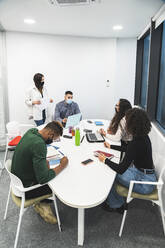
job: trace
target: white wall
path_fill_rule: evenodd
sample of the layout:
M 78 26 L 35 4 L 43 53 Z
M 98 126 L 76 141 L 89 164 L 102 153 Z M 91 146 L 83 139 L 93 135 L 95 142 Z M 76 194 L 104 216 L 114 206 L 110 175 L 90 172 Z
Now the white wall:
M 134 101 L 134 97 L 135 81 L 135 77 L 136 49 L 136 39 L 117 39 L 116 61 L 116 72 L 115 89 L 114 87 L 115 95 L 115 101 L 116 101 L 120 98 L 124 98 L 128 99 L 132 104 Z
M 113 114 L 115 101 L 124 96 L 133 102 L 134 88 L 135 63 L 136 47 L 135 39 L 124 39 L 120 40 L 112 39 L 94 39 L 46 35 L 41 35 L 25 33 L 7 32 L 7 52 L 8 74 L 9 102 L 9 108 L 10 120 L 15 120 L 27 123 L 27 116 L 26 107 L 24 101 L 24 93 L 26 88 L 33 84 L 32 77 L 37 72 L 42 72 L 45 76 L 45 82 L 51 97 L 53 97 L 56 103 L 63 99 L 65 90 L 72 90 L 74 94 L 74 100 L 78 102 L 84 118 L 111 118 Z M 106 80 L 110 79 L 110 87 L 106 87 Z
M 5 119 L 8 119 L 6 118 L 5 107 L 5 102 L 4 95 L 5 97 L 5 94 L 7 99 L 7 95 L 5 89 L 6 75 L 6 55 L 5 38 L 5 34 L 4 32 L 0 32 L 0 146 L 1 146 L 5 145 L 6 141 L 5 143 Z M 6 107 L 7 109 L 7 104 Z

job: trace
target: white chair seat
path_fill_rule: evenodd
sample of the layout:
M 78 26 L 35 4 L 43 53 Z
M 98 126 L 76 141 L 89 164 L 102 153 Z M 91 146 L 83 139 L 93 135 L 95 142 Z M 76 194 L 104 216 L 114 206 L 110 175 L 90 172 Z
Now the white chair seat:
M 125 197 L 126 197 L 126 202 L 127 204 L 135 198 L 146 200 L 148 200 L 156 204 L 160 207 L 161 216 L 162 220 L 164 236 L 165 234 L 165 214 L 163 209 L 162 194 L 163 186 L 164 184 L 163 177 L 165 170 L 165 166 L 163 166 L 159 178 L 157 182 L 136 181 L 130 181 L 130 184 L 129 189 L 120 184 L 117 183 L 116 188 L 117 193 L 122 196 Z M 133 192 L 133 188 L 134 184 L 146 184 L 155 185 L 156 187 L 154 191 L 152 193 L 148 194 L 141 194 Z M 124 210 L 124 211 L 122 220 L 119 233 L 119 237 L 121 237 L 123 230 L 124 225 L 127 213 L 127 209 Z
M 45 199 L 47 199 L 53 196 L 51 195 L 53 194 L 49 194 L 42 196 L 26 200 L 25 200 L 24 204 L 24 208 L 30 207 L 31 206 L 35 204 L 40 202 L 41 201 Z M 12 199 L 17 206 L 20 207 L 21 207 L 22 200 L 21 198 L 14 195 L 12 191 L 11 193 Z
M 6 219 L 8 207 L 10 196 L 11 193 L 13 201 L 19 208 L 20 206 L 20 211 L 18 224 L 17 228 L 15 241 L 14 246 L 14 248 L 18 247 L 17 246 L 20 228 L 23 214 L 24 214 L 26 208 L 27 208 L 41 201 L 42 200 L 49 198 L 53 195 L 52 194 L 48 194 L 40 197 L 38 197 L 31 199 L 26 200 L 25 197 L 25 193 L 34 189 L 42 186 L 40 184 L 25 188 L 24 187 L 21 181 L 18 177 L 11 173 L 11 160 L 7 160 L 5 164 L 5 167 L 10 177 L 10 186 L 5 210 L 4 219 Z M 61 231 L 61 225 L 58 210 L 57 206 L 56 199 L 55 195 L 53 194 L 54 205 L 58 223 L 59 231 Z

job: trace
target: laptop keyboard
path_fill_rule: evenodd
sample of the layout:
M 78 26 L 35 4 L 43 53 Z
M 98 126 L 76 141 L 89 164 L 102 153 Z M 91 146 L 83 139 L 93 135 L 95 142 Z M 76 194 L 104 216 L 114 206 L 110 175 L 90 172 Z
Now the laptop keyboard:
M 91 140 L 96 141 L 97 139 L 96 135 L 93 133 L 89 133 L 91 134 L 88 134 Z
M 87 134 L 90 140 L 94 142 L 100 141 L 104 141 L 104 140 L 101 134 L 99 133 L 89 133 Z

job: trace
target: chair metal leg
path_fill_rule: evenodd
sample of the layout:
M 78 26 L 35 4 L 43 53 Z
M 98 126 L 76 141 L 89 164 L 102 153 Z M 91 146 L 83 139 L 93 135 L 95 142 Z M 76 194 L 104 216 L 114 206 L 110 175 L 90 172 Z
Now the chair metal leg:
M 17 248 L 18 239 L 20 230 L 21 223 L 23 214 L 24 214 L 24 203 L 25 199 L 22 198 L 21 206 L 20 211 L 18 224 L 17 229 L 15 241 L 14 246 L 14 248 Z
M 11 184 L 10 183 L 8 195 L 7 199 L 5 212 L 4 216 L 4 220 L 6 220 L 7 213 L 9 201 L 10 199 L 11 188 Z
M 160 208 L 161 215 L 163 227 L 164 236 L 165 234 L 165 213 L 163 208 L 162 193 L 163 185 L 160 185 L 156 188 L 158 188 L 158 200 L 157 204 L 158 204 Z
M 121 237 L 124 225 L 127 212 L 127 210 L 124 210 L 124 212 L 121 225 L 119 233 L 119 237 Z
M 58 210 L 56 198 L 55 194 L 53 192 L 53 197 L 55 209 L 56 214 L 58 223 L 59 231 L 61 232 L 62 231 L 61 226 L 61 224 Z
M 163 230 L 165 236 L 165 217 L 163 209 L 163 207 L 160 207 L 161 211 L 161 216 L 162 218 Z
M 160 201 L 160 209 L 162 221 L 163 227 L 164 236 L 165 234 L 165 216 L 163 208 L 162 200 L 158 200 Z

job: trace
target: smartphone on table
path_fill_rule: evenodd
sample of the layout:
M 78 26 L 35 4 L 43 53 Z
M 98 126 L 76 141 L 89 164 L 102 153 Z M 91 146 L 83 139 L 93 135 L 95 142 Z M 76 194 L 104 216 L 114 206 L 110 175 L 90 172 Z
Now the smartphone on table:
M 86 133 L 91 133 L 92 131 L 93 130 L 87 129 L 82 130 Z
M 87 159 L 87 160 L 80 162 L 84 165 L 86 165 L 93 162 L 93 160 L 91 159 Z
M 72 136 L 68 135 L 63 135 L 64 138 L 72 139 Z

